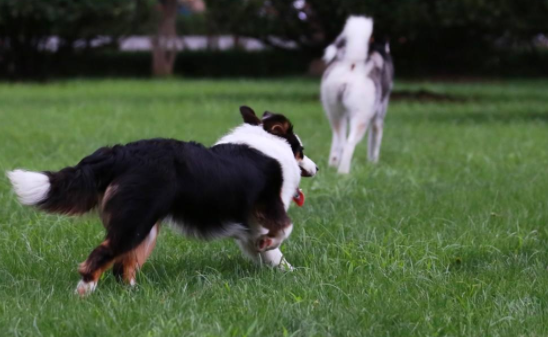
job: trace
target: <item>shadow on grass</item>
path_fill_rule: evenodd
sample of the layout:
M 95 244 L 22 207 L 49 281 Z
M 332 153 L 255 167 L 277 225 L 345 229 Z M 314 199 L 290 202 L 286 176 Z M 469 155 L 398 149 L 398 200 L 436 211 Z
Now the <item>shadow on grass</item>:
M 471 100 L 476 100 L 479 98 L 457 96 L 445 94 L 437 93 L 431 91 L 423 90 L 417 91 L 396 91 L 392 93 L 390 99 L 393 101 L 404 101 L 427 102 L 465 102 Z
M 515 248 L 510 248 L 503 250 L 485 250 L 485 248 L 480 248 L 480 250 L 468 250 L 460 256 L 456 256 L 449 261 L 448 270 L 452 272 L 475 273 L 481 271 L 490 270 L 494 271 L 499 270 L 504 270 L 529 268 L 532 263 L 531 260 L 543 259 L 538 254 L 538 247 L 530 246 L 525 246 L 520 248 L 517 253 Z
M 227 257 L 221 259 L 212 257 L 211 259 L 171 259 L 151 261 L 145 265 L 139 277 L 142 283 L 145 280 L 152 283 L 168 287 L 177 279 L 184 278 L 186 283 L 190 285 L 200 284 L 212 280 L 235 281 L 246 278 L 255 278 L 264 273 L 269 273 L 273 271 L 282 272 L 268 267 L 258 265 L 242 257 Z

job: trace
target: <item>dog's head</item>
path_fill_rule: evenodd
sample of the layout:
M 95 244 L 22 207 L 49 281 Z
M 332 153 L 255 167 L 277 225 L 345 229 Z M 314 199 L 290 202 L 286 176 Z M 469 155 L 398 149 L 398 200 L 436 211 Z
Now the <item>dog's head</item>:
M 294 133 L 292 123 L 283 115 L 269 112 L 265 112 L 260 120 L 253 110 L 246 106 L 241 106 L 240 111 L 243 118 L 244 122 L 251 125 L 260 126 L 267 132 L 273 135 L 284 139 L 290 145 L 296 160 L 301 170 L 301 176 L 306 177 L 313 177 L 319 170 L 316 164 L 306 156 L 304 154 L 304 147 L 298 136 Z

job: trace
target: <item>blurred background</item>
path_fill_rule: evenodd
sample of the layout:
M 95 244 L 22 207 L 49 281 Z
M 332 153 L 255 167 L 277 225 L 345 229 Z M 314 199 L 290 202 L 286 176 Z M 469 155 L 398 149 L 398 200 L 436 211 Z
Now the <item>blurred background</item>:
M 548 75 L 548 1 L 497 0 L 277 0 L 0 0 L 0 79 L 19 80 L 41 80 L 72 77 L 140 77 L 163 76 L 206 77 L 266 77 L 321 74 L 323 66 L 320 60 L 323 48 L 336 37 L 349 14 L 367 14 L 375 19 L 374 37 L 390 39 L 398 77 L 469 78 L 490 76 L 505 77 L 542 77 Z

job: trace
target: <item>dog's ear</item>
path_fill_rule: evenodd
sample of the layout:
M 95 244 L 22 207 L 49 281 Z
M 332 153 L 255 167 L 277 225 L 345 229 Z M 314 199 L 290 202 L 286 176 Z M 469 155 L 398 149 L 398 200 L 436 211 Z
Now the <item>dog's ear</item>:
M 250 107 L 246 106 L 241 106 L 240 108 L 240 112 L 243 118 L 244 122 L 244 123 L 252 125 L 257 125 L 261 124 L 261 120 L 255 115 L 255 113 Z
M 285 116 L 278 114 L 274 114 L 270 112 L 265 111 L 263 115 L 262 120 L 264 130 L 270 133 L 275 135 L 282 136 L 287 135 L 291 127 L 291 123 L 287 119 Z

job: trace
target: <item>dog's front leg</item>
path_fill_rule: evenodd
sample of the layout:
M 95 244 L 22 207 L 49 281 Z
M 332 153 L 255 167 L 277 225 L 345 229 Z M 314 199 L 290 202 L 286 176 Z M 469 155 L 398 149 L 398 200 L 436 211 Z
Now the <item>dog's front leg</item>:
M 287 262 L 279 248 L 267 251 L 259 252 L 257 249 L 255 240 L 251 240 L 237 239 L 236 241 L 240 248 L 243 254 L 254 262 L 260 264 L 264 264 L 272 267 L 276 267 L 282 270 L 287 271 L 291 271 L 295 269 Z
M 256 263 L 260 263 L 261 259 L 260 253 L 257 251 L 254 240 L 246 238 L 239 238 L 235 240 L 243 254 L 243 255 L 251 260 Z
M 279 248 L 277 248 L 272 250 L 261 252 L 260 255 L 262 262 L 273 267 L 276 267 L 282 270 L 287 271 L 293 271 L 294 267 L 287 262 Z

